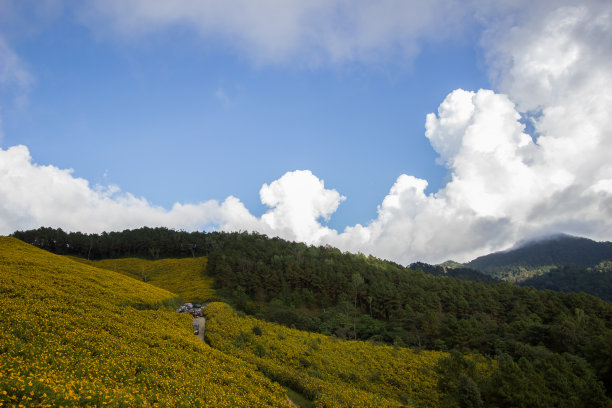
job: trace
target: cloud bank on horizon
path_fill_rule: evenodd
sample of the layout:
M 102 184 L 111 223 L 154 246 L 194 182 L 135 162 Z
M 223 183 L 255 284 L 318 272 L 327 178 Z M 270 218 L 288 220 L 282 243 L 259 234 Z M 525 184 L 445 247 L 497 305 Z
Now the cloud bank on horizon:
M 175 25 L 187 25 L 203 36 L 231 37 L 235 51 L 247 54 L 255 64 L 288 64 L 299 55 L 301 65 L 328 65 L 357 62 L 366 64 L 394 53 L 414 57 L 420 40 L 440 41 L 462 30 L 462 24 L 471 19 L 483 26 L 481 42 L 495 90 L 452 90 L 436 111 L 425 118 L 425 135 L 439 156 L 439 162 L 448 168 L 449 182 L 435 193 L 426 194 L 427 181 L 402 173 L 379 205 L 377 219 L 338 231 L 324 225 L 346 198 L 338 191 L 325 188 L 324 182 L 307 169 L 290 172 L 260 189 L 260 199 L 270 210 L 256 218 L 237 197 L 162 208 L 113 186 L 93 186 L 64 169 L 34 163 L 25 145 L 0 149 L 0 233 L 43 226 L 55 226 L 89 233 L 151 225 L 190 230 L 214 227 L 223 230 L 249 230 L 313 244 L 328 244 L 350 251 L 359 251 L 404 263 L 420 260 L 436 263 L 450 258 L 461 261 L 509 246 L 521 239 L 548 233 L 563 232 L 604 240 L 612 238 L 612 159 L 612 5 L 608 2 L 512 2 L 492 8 L 487 3 L 442 1 L 429 4 L 388 1 L 378 3 L 333 1 L 288 2 L 285 8 L 271 0 L 254 6 L 249 1 L 209 2 L 93 1 L 75 11 L 79 19 L 102 35 L 141 36 Z M 0 55 L 12 55 L 11 66 L 0 63 L 0 86 L 25 77 L 17 58 L 0 36 Z M 236 13 L 227 12 L 229 2 Z

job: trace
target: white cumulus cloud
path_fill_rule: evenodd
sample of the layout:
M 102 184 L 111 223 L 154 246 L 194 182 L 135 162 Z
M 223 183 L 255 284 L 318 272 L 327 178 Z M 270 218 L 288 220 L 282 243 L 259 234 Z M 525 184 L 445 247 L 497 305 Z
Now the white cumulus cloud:
M 189 229 L 201 228 L 211 223 L 218 223 L 221 218 L 231 219 L 226 213 L 233 199 L 229 198 L 220 206 L 215 200 L 195 205 L 189 204 L 175 204 L 169 211 L 153 205 L 143 198 L 138 198 L 128 193 L 123 193 L 115 186 L 100 187 L 90 186 L 87 180 L 73 176 L 72 170 L 60 169 L 54 166 L 43 166 L 33 163 L 27 147 L 20 145 L 0 151 L 0 233 L 7 234 L 19 229 L 37 228 L 41 226 L 61 227 L 71 231 L 98 232 L 140 227 L 144 225 Z
M 279 179 L 269 184 L 264 184 L 260 191 L 261 202 L 272 209 L 261 217 L 264 229 L 276 235 L 280 235 L 288 239 L 296 240 L 311 243 L 319 242 L 323 237 L 332 231 L 322 226 L 319 221 L 320 217 L 327 220 L 345 198 L 334 190 L 325 189 L 324 182 L 320 180 L 309 171 L 295 171 L 287 173 Z

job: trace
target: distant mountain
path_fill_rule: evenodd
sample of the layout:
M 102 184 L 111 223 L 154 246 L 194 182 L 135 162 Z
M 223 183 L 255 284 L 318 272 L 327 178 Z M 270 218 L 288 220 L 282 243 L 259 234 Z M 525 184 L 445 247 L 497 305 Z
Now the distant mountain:
M 465 265 L 494 277 L 509 281 L 520 282 L 535 276 L 542 275 L 558 267 L 573 266 L 586 268 L 595 266 L 604 261 L 612 260 L 612 242 L 597 242 L 589 239 L 562 234 L 527 242 L 507 251 L 498 252 L 476 258 Z

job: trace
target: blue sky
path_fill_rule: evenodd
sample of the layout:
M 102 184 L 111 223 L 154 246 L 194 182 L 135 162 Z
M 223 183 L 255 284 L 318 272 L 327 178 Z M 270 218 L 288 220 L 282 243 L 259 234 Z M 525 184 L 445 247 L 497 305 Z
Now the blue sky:
M 254 11 L 239 0 L 221 10 L 208 2 L 180 1 L 169 7 L 162 2 L 20 2 L 0 0 L 0 41 L 1 128 L 0 149 L 24 145 L 30 156 L 22 162 L 33 186 L 44 182 L 49 165 L 67 178 L 47 192 L 52 209 L 62 185 L 87 180 L 87 188 L 77 195 L 90 211 L 80 220 L 56 214 L 66 206 L 41 214 L 25 196 L 6 206 L 2 233 L 51 224 L 72 230 L 92 231 L 137 227 L 136 221 L 112 217 L 130 199 L 156 213 L 137 222 L 186 229 L 249 229 L 316 244 L 328 243 L 397 260 L 462 258 L 505 247 L 527 236 L 560 231 L 608 239 L 596 220 L 611 214 L 591 211 L 582 224 L 568 209 L 553 209 L 557 214 L 548 221 L 535 224 L 516 211 L 521 207 L 527 213 L 550 207 L 554 196 L 579 187 L 608 197 L 608 170 L 596 172 L 585 163 L 566 170 L 551 158 L 566 154 L 555 143 L 535 140 L 543 132 L 552 141 L 566 137 L 542 117 L 521 130 L 518 117 L 561 107 L 600 127 L 590 154 L 596 155 L 610 138 L 599 120 L 562 102 L 569 95 L 607 89 L 609 76 L 604 53 L 578 30 L 564 29 L 568 37 L 548 46 L 550 54 L 529 46 L 542 45 L 563 20 L 582 22 L 604 15 L 603 22 L 588 35 L 609 37 L 609 8 L 602 2 L 529 5 L 517 2 L 495 9 L 479 3 L 439 2 L 435 8 L 386 1 L 376 8 L 365 2 L 314 2 L 311 8 L 289 1 L 284 7 L 270 0 Z M 601 84 L 580 84 L 578 74 L 601 69 Z M 469 145 L 509 133 L 492 151 Z M 272 201 L 278 204 L 265 205 L 260 196 L 263 186 L 276 182 Z M 175 202 L 208 215 L 172 215 Z M 594 65 L 586 68 L 568 57 L 574 47 Z M 470 105 L 469 125 L 454 127 L 465 105 Z M 523 197 L 521 190 L 546 196 L 542 202 Z M 547 78 L 560 93 L 554 97 L 542 78 Z M 239 200 L 238 209 L 229 209 L 228 196 Z M 556 74 L 561 68 L 576 73 L 576 78 Z M 510 206 L 503 197 L 519 196 Z M 100 210 L 106 204 L 119 206 L 114 210 Z M 6 187 L 6 197 L 20 195 Z M 297 170 L 307 171 L 307 177 L 297 177 Z M 433 113 L 426 131 L 426 116 Z
M 480 58 L 477 45 L 465 39 L 441 44 L 420 44 L 420 54 L 412 61 L 389 61 L 379 66 L 365 63 L 326 67 L 256 66 L 234 51 L 193 36 L 190 32 L 169 32 L 128 44 L 97 40 L 94 33 L 63 16 L 42 33 L 20 41 L 15 47 L 36 80 L 28 95 L 27 106 L 5 115 L 3 147 L 25 143 L 38 163 L 74 169 L 74 174 L 96 183 L 119 185 L 124 190 L 168 208 L 175 202 L 198 202 L 213 198 L 221 200 L 231 194 L 241 198 L 254 213 L 261 214 L 266 208 L 259 201 L 258 188 L 289 171 L 308 168 L 348 198 L 328 222 L 335 229 L 376 218 L 376 208 L 398 175 L 405 173 L 428 179 L 434 191 L 441 186 L 447 170 L 435 163 L 436 154 L 424 136 L 424 120 L 450 91 L 462 87 L 475 90 L 488 87 L 486 75 L 478 65 Z

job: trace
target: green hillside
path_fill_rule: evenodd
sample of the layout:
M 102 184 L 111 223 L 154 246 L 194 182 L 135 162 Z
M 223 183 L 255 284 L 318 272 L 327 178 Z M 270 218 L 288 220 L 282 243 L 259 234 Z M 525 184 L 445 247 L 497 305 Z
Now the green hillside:
M 358 254 L 343 253 L 332 247 L 314 247 L 253 234 L 229 234 L 221 247 L 209 255 L 207 271 L 214 278 L 218 292 L 229 299 L 242 311 L 267 320 L 344 339 L 357 339 L 432 350 L 456 350 L 476 352 L 500 360 L 500 371 L 494 374 L 496 386 L 482 385 L 483 399 L 502 406 L 584 406 L 583 401 L 590 400 L 592 406 L 610 405 L 610 399 L 604 395 L 604 383 L 612 392 L 612 304 L 585 294 L 565 294 L 519 287 L 505 282 L 487 284 L 428 274 L 406 268 L 394 263 Z
M 598 242 L 588 239 L 561 234 L 536 241 L 528 242 L 516 248 L 479 257 L 464 265 L 468 267 L 475 269 L 495 277 L 514 282 L 519 282 L 531 277 L 544 274 L 557 267 L 570 266 L 592 267 L 603 261 L 612 261 L 612 242 Z
M 192 335 L 190 316 L 167 309 L 177 301 L 174 294 L 128 276 L 48 253 L 11 238 L 0 237 L 0 307 L 3 313 L 0 328 L 0 406 L 83 407 L 105 406 L 120 407 L 243 407 L 288 406 L 292 405 L 280 383 L 305 406 L 330 407 L 366 407 L 435 406 L 446 398 L 454 402 L 456 393 L 466 394 L 465 387 L 452 383 L 441 389 L 438 382 L 446 376 L 438 372 L 441 362 L 451 359 L 447 353 L 378 346 L 363 342 L 346 342 L 236 315 L 228 305 L 216 302 L 208 306 L 207 339 L 213 348 Z M 477 363 L 462 358 L 468 368 L 459 370 L 477 378 L 488 376 L 495 362 L 480 359 Z
M 437 276 L 362 254 L 344 253 L 332 247 L 315 247 L 258 234 L 242 232 L 197 235 L 206 243 L 206 275 L 214 279 L 215 292 L 241 312 L 252 315 L 238 318 L 228 309 L 212 315 L 217 306 L 211 307 L 209 343 L 222 352 L 237 357 L 269 378 L 303 395 L 305 406 L 351 406 L 342 393 L 358 392 L 365 406 L 380 406 L 381 402 L 411 406 L 438 404 L 442 406 L 585 407 L 612 407 L 612 304 L 585 294 L 565 294 L 520 287 L 506 282 L 487 283 L 456 279 L 447 275 Z M 390 349 L 405 350 L 407 361 L 411 353 L 442 353 L 438 363 L 429 362 L 429 374 L 409 384 L 399 381 L 393 373 L 397 365 L 372 372 L 356 355 L 375 356 L 373 360 L 394 360 L 375 353 Z M 129 232 L 101 235 L 98 245 L 109 253 L 115 251 L 113 242 L 130 248 Z M 143 265 L 157 265 L 154 261 L 126 260 L 135 263 L 137 272 L 124 271 L 135 284 L 143 285 Z M 191 236 L 162 229 L 166 240 L 157 242 L 162 248 L 181 248 L 172 244 Z M 492 369 L 489 376 L 474 368 L 473 359 L 487 362 Z M 335 342 L 345 349 L 355 348 L 354 353 L 342 354 L 329 345 Z M 45 230 L 44 233 L 68 238 L 79 235 Z M 107 260 L 99 264 L 114 270 L 119 261 Z M 54 250 L 73 250 L 72 243 L 66 242 Z M 289 326 L 311 332 L 294 335 Z M 305 336 L 321 339 L 321 344 L 309 343 Z M 462 277 L 467 279 L 479 276 L 467 270 Z M 393 392 L 394 386 L 411 391 L 401 394 Z M 369 349 L 364 342 L 380 345 L 381 349 Z M 421 392 L 420 383 L 429 383 L 429 391 Z M 317 351 L 318 347 L 334 358 L 327 359 Z M 362 362 L 356 371 L 349 361 Z M 279 323 L 287 327 L 267 324 L 261 320 Z M 293 354 L 287 348 L 288 343 L 299 355 Z M 309 347 L 297 346 L 296 339 Z M 136 302 L 141 309 L 149 306 Z M 34 230 L 30 238 L 38 236 Z
M 114 407 L 188 407 L 289 406 L 284 390 L 257 371 L 254 366 L 215 350 L 193 336 L 190 317 L 166 309 L 163 305 L 173 305 L 175 295 L 164 290 L 113 272 L 88 266 L 38 249 L 11 238 L 0 237 L 0 406 L 39 407 L 107 406 Z

